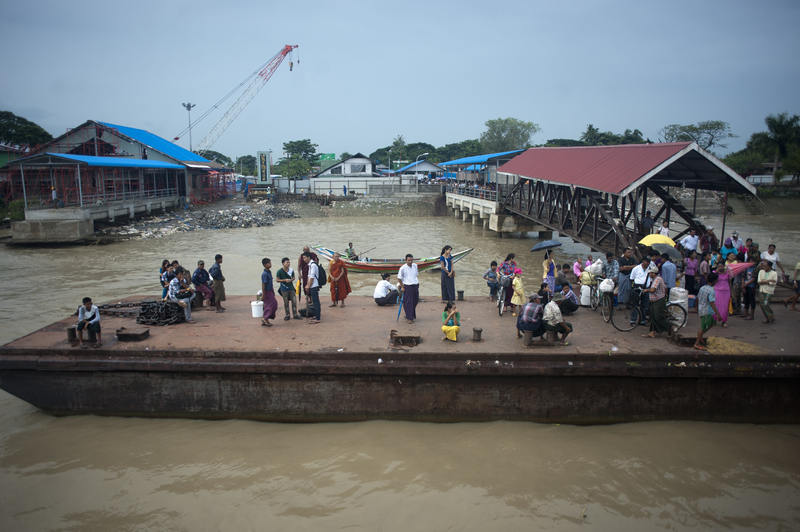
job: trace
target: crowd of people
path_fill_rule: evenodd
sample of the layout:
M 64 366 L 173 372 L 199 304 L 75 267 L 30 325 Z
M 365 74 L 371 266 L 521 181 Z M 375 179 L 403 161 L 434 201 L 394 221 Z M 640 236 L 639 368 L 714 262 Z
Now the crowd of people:
M 507 310 L 516 318 L 517 335 L 525 335 L 528 341 L 549 332 L 564 346 L 574 326 L 563 318 L 576 312 L 582 306 L 578 294 L 586 287 L 594 287 L 602 278 L 614 283 L 610 292 L 617 310 L 638 308 L 630 317 L 651 328 L 647 336 L 654 337 L 669 330 L 666 307 L 672 289 L 680 285 L 695 304 L 700 323 L 694 348 L 705 350 L 704 334 L 715 325 L 727 328 L 730 317 L 737 315 L 746 320 L 755 320 L 755 307 L 760 307 L 766 324 L 776 321 L 771 305 L 776 285 L 782 280 L 793 284 L 793 292 L 782 304 L 796 311 L 800 294 L 800 262 L 795 266 L 791 280 L 787 275 L 775 245 L 770 243 L 764 251 L 750 238 L 742 240 L 736 230 L 720 244 L 710 226 L 702 236 L 692 230 L 675 245 L 677 253 L 652 253 L 637 260 L 629 247 L 619 257 L 607 252 L 604 262 L 591 256 L 558 265 L 550 249 L 543 256 L 541 281 L 535 281 L 538 289 L 531 295 L 526 291 L 524 275 L 512 252 L 502 262 L 492 261 L 483 276 L 489 289 L 489 299 L 494 301 L 503 287 Z M 304 319 L 310 324 L 321 323 L 320 289 L 328 284 L 332 308 L 344 308 L 351 289 L 346 264 L 338 252 L 334 253 L 326 273 L 315 253 L 305 246 L 293 270 L 290 258 L 284 256 L 274 276 L 271 259 L 263 257 L 260 296 L 263 303 L 262 326 L 272 327 L 279 307 L 276 291 L 284 303 L 283 320 Z M 192 323 L 192 307 L 225 312 L 225 278 L 222 272 L 223 255 L 217 254 L 211 267 L 207 271 L 203 259 L 191 273 L 176 260 L 163 260 L 159 273 L 163 300 L 175 303 L 183 309 L 186 322 Z M 383 273 L 372 293 L 377 306 L 401 305 L 408 324 L 415 323 L 419 294 L 419 269 L 410 252 L 396 273 L 397 285 L 390 283 L 391 273 Z M 443 340 L 457 341 L 462 315 L 456 306 L 455 271 L 451 245 L 445 245 L 439 255 Z M 83 346 L 83 330 L 88 330 L 100 345 L 100 313 L 87 296 L 79 309 L 78 340 Z M 350 242 L 345 255 L 349 258 L 358 257 Z M 668 225 L 665 221 L 661 226 L 668 235 Z M 306 308 L 300 308 L 301 297 Z

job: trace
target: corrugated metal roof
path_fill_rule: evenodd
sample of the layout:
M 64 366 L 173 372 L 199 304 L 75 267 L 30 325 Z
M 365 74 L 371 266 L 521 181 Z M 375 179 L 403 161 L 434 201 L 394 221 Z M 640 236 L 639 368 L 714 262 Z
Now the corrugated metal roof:
M 498 168 L 498 173 L 511 174 L 523 177 L 561 183 L 589 189 L 617 194 L 673 157 L 692 144 L 688 142 L 674 143 L 642 144 L 603 146 L 553 147 L 530 148 Z
M 99 167 L 123 167 L 146 168 L 184 169 L 183 165 L 154 160 L 135 159 L 123 157 L 113 157 L 93 156 L 48 152 L 44 155 L 72 160 L 78 162 L 84 163 L 90 166 Z
M 520 149 L 495 153 L 480 155 L 465 157 L 438 164 L 441 166 L 466 165 L 478 163 L 479 164 L 487 163 L 489 160 L 507 155 L 523 152 L 525 150 Z
M 97 122 L 105 126 L 117 130 L 124 135 L 179 161 L 203 162 L 208 163 L 208 160 L 196 154 L 145 130 L 104 122 Z
M 434 167 L 439 168 L 439 166 L 434 163 L 431 163 L 426 160 L 421 160 L 419 161 L 415 161 L 405 166 L 393 171 L 398 173 L 412 168 L 418 165 L 419 164 L 420 165 L 424 163 L 427 163 Z

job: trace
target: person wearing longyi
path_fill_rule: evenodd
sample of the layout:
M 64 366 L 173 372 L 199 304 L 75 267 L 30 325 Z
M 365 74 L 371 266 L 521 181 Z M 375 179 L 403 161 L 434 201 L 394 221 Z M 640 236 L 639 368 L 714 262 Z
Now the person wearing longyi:
M 400 290 L 403 294 L 403 309 L 408 323 L 414 323 L 416 316 L 416 308 L 419 298 L 419 273 L 417 265 L 413 261 L 413 255 L 409 253 L 405 257 L 406 263 L 399 268 L 398 275 L 398 279 L 400 286 Z

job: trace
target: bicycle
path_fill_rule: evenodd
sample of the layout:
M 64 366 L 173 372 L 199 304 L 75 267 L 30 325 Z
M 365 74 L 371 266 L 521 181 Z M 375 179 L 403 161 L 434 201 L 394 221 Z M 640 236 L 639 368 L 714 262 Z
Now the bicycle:
M 600 290 L 600 283 L 605 279 L 599 276 L 594 278 L 594 283 L 591 287 L 590 296 L 590 306 L 594 312 L 596 311 L 602 298 L 603 294 Z
M 630 299 L 634 304 L 630 310 L 630 314 L 616 310 L 611 305 L 609 311 L 610 317 L 610 321 L 613 327 L 622 332 L 626 332 L 632 330 L 638 325 L 642 318 L 639 303 L 643 291 L 641 287 L 636 286 L 632 288 Z
M 498 313 L 502 318 L 505 308 L 506 289 L 510 289 L 512 280 L 511 276 L 501 274 L 500 279 L 499 286 L 497 294 L 497 299 L 496 303 L 498 307 Z
M 669 332 L 670 336 L 675 336 L 681 328 L 685 326 L 687 319 L 687 311 L 683 306 L 675 302 L 668 302 L 666 306 L 667 313 L 667 317 L 669 324 Z

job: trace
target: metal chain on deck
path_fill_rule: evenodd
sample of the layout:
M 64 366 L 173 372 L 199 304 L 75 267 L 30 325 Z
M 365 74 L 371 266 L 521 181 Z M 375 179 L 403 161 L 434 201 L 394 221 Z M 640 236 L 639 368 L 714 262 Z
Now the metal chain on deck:
M 172 302 L 150 301 L 152 302 L 142 302 L 136 322 L 140 324 L 153 325 L 161 326 L 185 322 L 185 316 L 183 308 L 176 303 Z

